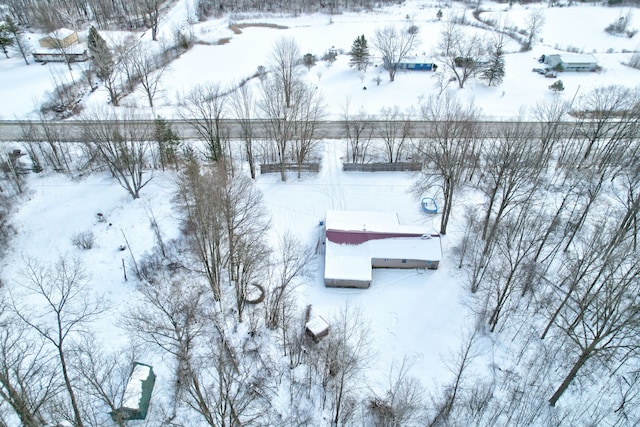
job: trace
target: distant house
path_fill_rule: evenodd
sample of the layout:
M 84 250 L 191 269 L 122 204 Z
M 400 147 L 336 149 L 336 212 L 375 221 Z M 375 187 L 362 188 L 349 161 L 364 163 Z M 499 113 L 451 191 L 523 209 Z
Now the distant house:
M 565 71 L 595 71 L 598 65 L 596 58 L 591 54 L 562 53 L 562 54 L 543 55 L 540 59 L 551 68 L 555 68 L 559 66 Z
M 436 71 L 438 66 L 433 62 L 427 58 L 417 57 L 406 57 L 401 61 L 397 62 L 395 68 L 398 69 L 410 70 L 427 71 Z M 385 63 L 385 68 L 388 68 L 388 63 Z
M 65 48 L 73 45 L 79 42 L 79 38 L 77 32 L 66 28 L 61 28 L 50 33 L 45 37 L 39 39 L 39 43 L 40 47 L 45 48 L 56 49 Z
M 325 285 L 329 287 L 345 287 L 368 288 L 372 280 L 372 268 L 414 268 L 437 269 L 442 256 L 439 234 L 431 234 L 423 227 L 400 225 L 396 214 L 388 212 L 346 211 L 328 211 L 326 219 L 325 264 Z
M 79 43 L 79 38 L 77 32 L 66 28 L 62 28 L 51 33 L 45 37 L 39 39 L 39 48 L 32 52 L 35 62 L 82 62 L 88 60 L 88 56 L 86 48 L 83 44 Z
M 113 419 L 126 420 L 144 420 L 147 414 L 155 381 L 155 375 L 151 366 L 137 362 L 135 362 L 130 376 L 124 392 L 122 406 L 113 413 L 111 415 Z

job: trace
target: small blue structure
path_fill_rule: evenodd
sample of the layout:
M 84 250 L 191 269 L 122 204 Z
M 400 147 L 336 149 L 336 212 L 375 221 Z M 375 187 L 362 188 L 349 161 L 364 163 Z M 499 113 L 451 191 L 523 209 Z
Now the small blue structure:
M 424 197 L 421 202 L 423 210 L 426 213 L 434 214 L 438 212 L 438 208 L 435 199 L 434 199 L 430 197 Z
M 408 70 L 425 71 L 437 71 L 437 65 L 429 59 L 417 57 L 406 57 L 401 61 L 395 64 L 396 69 Z M 388 68 L 388 64 L 385 64 L 385 67 Z

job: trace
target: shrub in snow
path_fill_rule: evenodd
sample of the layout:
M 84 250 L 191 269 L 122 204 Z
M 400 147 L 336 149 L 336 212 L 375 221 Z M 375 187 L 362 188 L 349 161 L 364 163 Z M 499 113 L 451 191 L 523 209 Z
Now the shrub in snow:
M 86 231 L 77 233 L 73 236 L 71 240 L 72 244 L 80 249 L 88 250 L 93 248 L 95 241 L 94 235 L 92 231 Z
M 548 87 L 550 88 L 549 89 L 553 91 L 555 93 L 565 90 L 562 80 L 558 80 Z

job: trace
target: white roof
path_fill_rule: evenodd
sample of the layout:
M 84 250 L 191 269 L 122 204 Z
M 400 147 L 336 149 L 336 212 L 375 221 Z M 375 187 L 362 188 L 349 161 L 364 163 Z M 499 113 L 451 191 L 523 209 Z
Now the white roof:
M 138 410 L 140 401 L 142 397 L 142 389 L 143 381 L 148 379 L 150 372 L 150 367 L 143 365 L 137 363 L 134 367 L 131 377 L 128 382 L 124 393 L 122 407 L 134 410 Z
M 427 63 L 427 64 L 436 62 L 432 58 L 424 56 L 405 56 L 400 63 Z
M 365 243 L 358 245 L 350 245 L 333 243 L 327 240 L 325 250 L 325 279 L 357 280 L 370 282 L 372 278 L 372 269 L 371 258 L 368 252 L 368 247 Z
M 75 33 L 75 31 L 67 28 L 60 28 L 48 34 L 49 37 L 56 38 L 60 40 L 62 40 L 71 35 Z
M 597 63 L 597 59 L 591 54 L 566 53 L 559 54 L 559 55 L 564 63 Z
M 372 258 L 378 258 L 435 261 L 441 261 L 442 257 L 440 237 L 424 236 L 425 237 L 398 237 L 372 240 L 356 245 L 342 244 L 326 241 L 325 248 L 325 279 L 334 279 L 368 281 L 372 280 Z
M 320 316 L 316 316 L 308 321 L 305 326 L 314 336 L 321 334 L 329 328 L 329 324 Z
M 425 229 L 421 227 L 400 225 L 398 218 L 396 213 L 390 212 L 354 211 L 344 211 L 328 210 L 326 216 L 326 229 L 340 231 L 363 231 L 389 233 L 402 233 L 421 234 L 425 233 Z

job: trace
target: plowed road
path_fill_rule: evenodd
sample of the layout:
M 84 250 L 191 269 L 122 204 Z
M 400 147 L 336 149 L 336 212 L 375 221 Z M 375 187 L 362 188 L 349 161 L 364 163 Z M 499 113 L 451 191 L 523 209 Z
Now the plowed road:
M 55 135 L 55 140 L 62 142 L 79 142 L 84 141 L 85 130 L 92 122 L 68 120 L 70 121 L 0 121 L 0 141 L 43 140 L 38 135 Z M 387 135 L 391 129 L 399 135 L 403 129 L 407 129 L 407 137 L 417 138 L 433 136 L 434 122 L 420 121 L 410 121 L 408 128 L 404 126 L 404 122 L 367 121 L 359 123 L 365 123 L 368 135 L 369 129 L 386 129 L 383 134 Z M 343 139 L 347 137 L 346 130 L 346 123 L 342 121 L 325 121 L 317 123 L 318 137 L 328 139 Z M 516 122 L 500 122 L 487 121 L 477 123 L 479 136 L 487 138 L 498 136 L 503 128 L 516 126 Z M 193 126 L 183 120 L 167 120 L 171 127 L 182 139 L 189 140 L 201 139 Z M 232 139 L 239 139 L 241 135 L 239 122 L 232 120 L 223 120 L 222 124 L 226 129 L 225 133 Z M 268 138 L 266 121 L 256 120 L 252 122 L 254 130 L 253 138 Z M 139 120 L 137 121 L 128 121 L 127 124 L 135 124 L 153 129 L 154 120 Z M 575 123 L 569 122 L 558 123 L 560 131 L 575 128 Z M 111 123 L 108 121 L 100 122 L 100 126 Z M 374 132 L 373 136 L 382 135 L 380 131 Z M 529 124 L 535 126 L 542 126 L 538 122 Z

